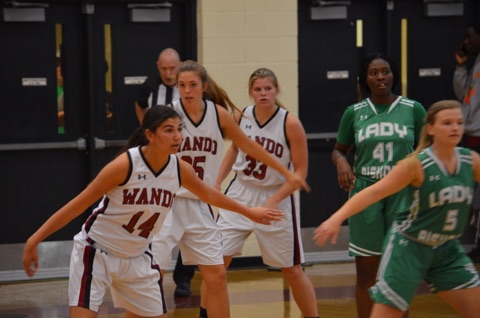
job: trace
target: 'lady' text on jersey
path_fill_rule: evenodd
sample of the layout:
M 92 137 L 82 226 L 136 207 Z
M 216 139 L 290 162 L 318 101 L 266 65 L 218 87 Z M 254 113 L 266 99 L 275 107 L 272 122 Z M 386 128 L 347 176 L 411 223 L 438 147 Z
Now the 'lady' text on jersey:
M 359 143 L 363 141 L 372 137 L 377 137 L 381 136 L 384 137 L 388 137 L 392 136 L 396 134 L 403 139 L 407 135 L 408 131 L 407 127 L 405 125 L 401 125 L 397 123 L 383 122 L 378 123 L 373 123 L 369 125 L 365 128 L 360 129 L 358 136 L 358 141 Z
M 439 206 L 443 205 L 447 203 L 457 203 L 466 202 L 467 204 L 471 204 L 473 197 L 473 191 L 470 187 L 466 186 L 462 186 L 458 185 L 459 186 L 452 186 L 444 188 L 437 192 L 430 193 L 429 198 L 429 206 L 430 208 Z

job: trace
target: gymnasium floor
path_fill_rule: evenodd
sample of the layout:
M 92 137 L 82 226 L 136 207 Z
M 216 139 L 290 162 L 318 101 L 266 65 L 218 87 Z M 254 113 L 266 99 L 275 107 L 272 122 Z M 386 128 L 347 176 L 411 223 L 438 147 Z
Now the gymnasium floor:
M 255 269 L 229 270 L 228 275 L 232 318 L 298 318 L 302 317 L 280 272 L 272 271 L 263 268 Z M 63 318 L 68 317 L 67 279 L 62 279 L 55 280 L 0 284 L 0 318 Z M 321 318 L 331 318 L 355 317 L 354 290 L 355 276 L 354 263 L 345 263 L 317 264 L 305 267 L 306 272 L 314 283 Z M 173 298 L 174 286 L 171 273 L 166 274 L 164 286 L 166 294 L 169 311 L 168 317 L 183 318 L 193 318 L 198 317 L 200 273 L 196 272 L 192 285 L 193 296 L 185 298 Z M 430 294 L 425 287 L 421 287 L 413 303 L 409 318 L 436 318 L 459 317 L 438 296 Z M 98 318 L 118 318 L 123 317 L 122 311 L 113 308 L 109 293 L 98 314 Z

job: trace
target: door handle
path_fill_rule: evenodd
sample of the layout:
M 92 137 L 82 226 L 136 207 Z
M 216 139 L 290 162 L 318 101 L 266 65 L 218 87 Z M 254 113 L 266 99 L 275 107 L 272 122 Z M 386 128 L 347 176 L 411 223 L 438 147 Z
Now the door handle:
M 94 146 L 96 150 L 99 150 L 104 149 L 110 147 L 122 147 L 127 144 L 127 140 L 106 140 L 95 137 L 94 140 Z
M 86 140 L 83 138 L 79 138 L 75 141 L 64 142 L 36 143 L 30 143 L 8 144 L 0 144 L 0 151 L 8 151 L 29 150 L 42 150 L 65 149 L 76 149 L 80 151 L 86 150 Z

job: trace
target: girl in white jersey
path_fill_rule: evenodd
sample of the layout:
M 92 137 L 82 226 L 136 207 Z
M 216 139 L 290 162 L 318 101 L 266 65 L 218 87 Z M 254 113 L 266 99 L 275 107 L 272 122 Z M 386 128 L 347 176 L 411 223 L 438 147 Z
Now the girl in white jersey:
M 335 213 L 314 231 L 314 240 L 322 247 L 330 237 L 332 243 L 336 242 L 340 227 L 344 220 L 380 200 L 404 189 L 407 191 L 406 200 L 409 204 L 406 209 L 395 211 L 394 224 L 385 239 L 381 261 L 375 285 L 369 290 L 374 303 L 370 318 L 400 318 L 405 314 L 421 282 L 425 281 L 429 287 L 464 317 L 475 318 L 480 317 L 480 282 L 478 273 L 471 261 L 466 255 L 457 238 L 462 235 L 469 216 L 473 193 L 474 183 L 480 181 L 480 155 L 472 150 L 456 147 L 461 140 L 464 129 L 464 120 L 459 102 L 450 100 L 436 102 L 428 108 L 425 125 L 422 131 L 419 143 L 415 152 L 399 162 L 383 179 L 359 192 L 351 198 Z
M 287 167 L 279 162 L 259 145 L 250 139 L 240 130 L 233 117 L 227 110 L 228 106 L 237 110 L 225 92 L 208 75 L 204 67 L 195 61 L 188 60 L 182 63 L 177 74 L 181 99 L 171 105 L 183 116 L 184 130 L 184 138 L 177 155 L 193 166 L 198 176 L 213 187 L 217 176 L 223 153 L 223 138 L 228 137 L 243 150 L 285 175 L 291 186 L 296 189 L 304 182 L 304 176 L 292 173 Z M 226 318 L 230 317 L 228 295 L 226 283 L 226 271 L 223 265 L 221 234 L 215 222 L 211 207 L 189 191 L 181 189 L 172 207 L 173 213 L 169 214 L 160 233 L 154 237 L 152 250 L 162 269 L 170 265 L 172 249 L 178 244 L 180 248 L 184 264 L 197 264 L 202 274 L 203 285 L 207 286 L 207 295 L 201 299 L 202 317 L 207 309 L 209 318 Z
M 237 217 L 228 211 L 221 209 L 217 223 L 222 231 L 223 249 L 225 266 L 227 269 L 234 255 L 240 255 L 245 241 L 252 232 L 256 235 L 265 264 L 280 268 L 291 289 L 294 298 L 304 317 L 319 317 L 313 285 L 303 270 L 301 263 L 305 261 L 301 237 L 299 204 L 295 193 L 296 189 L 285 183 L 285 179 L 281 174 L 259 162 L 233 144 L 225 157 L 216 184 L 217 188 L 232 169 L 236 173 L 225 193 L 230 197 L 241 203 L 276 208 L 284 212 L 285 217 L 282 221 L 273 223 L 270 228 L 259 226 L 242 216 Z M 245 108 L 239 122 L 239 126 L 246 134 L 274 156 L 285 166 L 306 178 L 308 165 L 307 141 L 304 129 L 298 118 L 290 114 L 277 99 L 279 91 L 278 81 L 273 71 L 261 67 L 251 74 L 249 81 L 249 92 L 254 104 Z
M 164 219 L 172 204 L 177 190 L 182 186 L 190 190 L 204 201 L 217 206 L 232 209 L 264 224 L 281 219 L 282 212 L 264 208 L 248 208 L 225 196 L 199 179 L 191 166 L 175 156 L 182 139 L 182 123 L 179 115 L 171 108 L 164 106 L 155 106 L 147 111 L 141 126 L 130 139 L 127 145 L 127 151 L 123 152 L 103 168 L 95 179 L 76 197 L 50 217 L 26 242 L 22 260 L 27 275 L 32 276 L 37 272 L 39 262 L 36 248 L 39 243 L 78 216 L 103 196 L 99 206 L 93 212 L 82 227 L 82 231 L 75 236 L 70 268 L 69 293 L 70 317 L 96 317 L 106 290 L 109 286 L 115 306 L 126 309 L 126 317 L 166 317 L 166 307 L 162 290 L 162 276 L 149 248 L 153 235 L 158 232 Z

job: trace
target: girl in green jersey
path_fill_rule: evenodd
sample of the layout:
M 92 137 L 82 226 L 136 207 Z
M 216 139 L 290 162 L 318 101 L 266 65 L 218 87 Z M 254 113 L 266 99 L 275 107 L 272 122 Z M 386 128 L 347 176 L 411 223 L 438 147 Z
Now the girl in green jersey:
M 389 173 L 396 163 L 414 150 L 414 143 L 421 131 L 426 110 L 419 102 L 397 95 L 393 92 L 400 79 L 398 69 L 390 57 L 382 53 L 375 53 L 364 58 L 359 73 L 359 85 L 364 99 L 348 107 L 345 111 L 339 126 L 336 145 L 332 153 L 332 160 L 337 169 L 339 187 L 349 192 L 350 197 L 375 183 Z M 392 196 L 384 199 L 366 209 L 362 213 L 349 218 L 349 255 L 355 256 L 356 274 L 356 302 L 358 318 L 369 318 L 373 303 L 369 296 L 368 289 L 374 284 L 382 252 L 382 243 L 393 221 L 394 212 L 403 206 L 403 192 Z M 349 152 L 355 147 L 355 160 L 352 168 L 347 158 Z
M 478 272 L 457 239 L 462 235 L 467 223 L 473 195 L 474 183 L 480 181 L 480 155 L 469 149 L 456 147 L 464 133 L 464 122 L 460 102 L 450 100 L 434 103 L 428 110 L 418 147 L 415 152 L 397 164 L 388 175 L 378 182 L 358 193 L 314 231 L 314 239 L 318 245 L 323 246 L 328 239 L 335 244 L 341 224 L 344 220 L 378 201 L 403 189 L 407 189 L 408 208 L 396 212 L 393 225 L 384 243 L 383 252 L 376 283 L 369 291 L 374 303 L 371 317 L 401 317 L 408 308 L 421 281 L 426 281 L 434 291 L 464 317 L 480 317 L 480 282 Z

